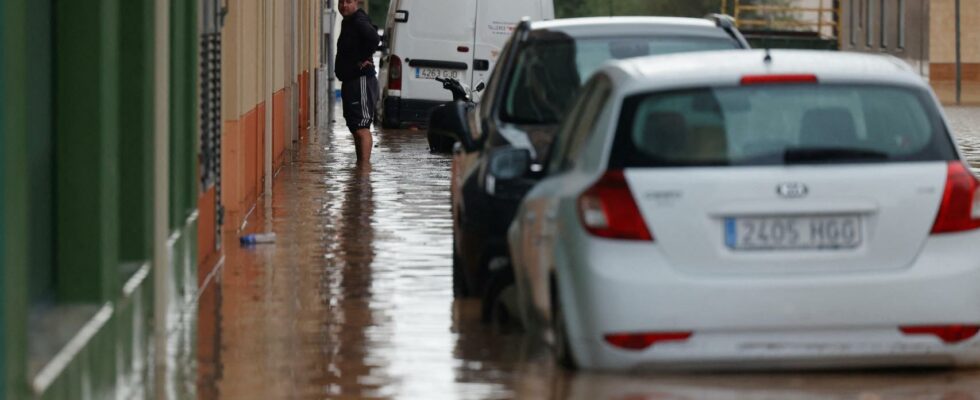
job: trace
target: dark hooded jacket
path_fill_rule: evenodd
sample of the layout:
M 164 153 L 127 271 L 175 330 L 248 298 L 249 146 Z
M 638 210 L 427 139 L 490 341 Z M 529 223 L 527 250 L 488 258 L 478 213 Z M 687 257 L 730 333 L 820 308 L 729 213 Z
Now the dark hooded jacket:
M 342 81 L 349 81 L 363 76 L 376 74 L 374 67 L 359 68 L 362 62 L 372 60 L 373 55 L 379 46 L 380 39 L 377 33 L 377 28 L 372 24 L 369 16 L 359 8 L 355 13 L 343 19 L 341 26 L 341 33 L 338 40 L 338 50 L 335 62 L 335 75 Z

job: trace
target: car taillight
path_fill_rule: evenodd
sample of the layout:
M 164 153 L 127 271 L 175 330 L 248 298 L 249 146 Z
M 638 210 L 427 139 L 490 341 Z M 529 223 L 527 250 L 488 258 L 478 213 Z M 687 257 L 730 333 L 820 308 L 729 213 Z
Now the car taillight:
M 941 339 L 944 343 L 951 344 L 967 340 L 977 335 L 980 330 L 980 326 L 974 325 L 938 325 L 934 326 L 903 326 L 899 328 L 902 333 L 908 335 L 933 335 Z
M 742 85 L 776 84 L 788 84 L 811 83 L 817 83 L 818 81 L 816 75 L 810 74 L 770 74 L 766 75 L 747 75 L 742 77 L 741 82 Z
M 957 160 L 948 163 L 946 184 L 939 211 L 932 230 L 933 234 L 957 232 L 980 228 L 980 183 L 974 175 L 965 167 L 963 163 Z
M 645 332 L 641 333 L 620 333 L 606 334 L 604 338 L 606 342 L 616 347 L 629 350 L 642 350 L 658 343 L 673 341 L 684 341 L 689 339 L 693 334 L 693 332 Z
M 648 229 L 638 208 L 622 170 L 608 171 L 594 184 L 581 195 L 578 200 L 578 209 L 581 222 L 587 231 L 593 235 L 606 238 L 649 241 L 654 240 Z
M 402 65 L 401 61 L 399 57 L 395 55 L 391 55 L 389 59 L 389 64 L 388 89 L 397 90 L 401 90 L 402 86 Z

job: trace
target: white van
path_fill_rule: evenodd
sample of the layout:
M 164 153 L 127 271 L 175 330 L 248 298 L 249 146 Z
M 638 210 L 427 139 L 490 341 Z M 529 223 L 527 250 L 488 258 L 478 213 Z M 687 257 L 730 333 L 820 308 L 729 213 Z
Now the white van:
M 385 26 L 379 82 L 381 89 L 379 116 L 383 126 L 389 128 L 427 123 L 429 109 L 452 99 L 450 92 L 434 79 L 438 77 L 451 77 L 472 88 L 488 79 L 504 44 L 519 21 L 525 16 L 533 20 L 554 20 L 553 0 L 391 0 Z

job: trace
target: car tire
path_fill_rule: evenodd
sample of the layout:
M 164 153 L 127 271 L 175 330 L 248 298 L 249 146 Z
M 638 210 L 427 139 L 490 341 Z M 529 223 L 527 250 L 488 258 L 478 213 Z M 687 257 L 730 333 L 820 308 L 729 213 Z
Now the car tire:
M 504 290 L 515 283 L 513 271 L 511 267 L 507 266 L 496 271 L 490 272 L 490 276 L 483 294 L 481 304 L 481 320 L 485 323 L 493 323 L 506 324 L 510 322 L 512 318 L 508 311 L 506 306 L 500 302 L 500 297 Z
M 463 298 L 469 296 L 469 291 L 466 284 L 465 279 L 462 274 L 461 267 L 461 261 L 456 249 L 456 242 L 454 236 L 452 254 L 452 278 L 453 294 L 454 298 Z
M 578 370 L 578 365 L 571 350 L 568 338 L 567 325 L 565 321 L 563 309 L 560 302 L 556 287 L 554 287 L 555 282 L 553 282 L 552 295 L 552 330 L 554 339 L 553 346 L 555 361 L 562 367 L 568 370 Z
M 442 136 L 435 135 L 437 136 L 428 136 L 428 140 L 431 153 L 444 154 L 451 153 L 454 141 L 449 138 Z
M 385 113 L 381 113 L 381 124 L 382 128 L 387 129 L 396 129 L 400 128 L 400 121 L 396 118 L 392 116 L 389 116 Z

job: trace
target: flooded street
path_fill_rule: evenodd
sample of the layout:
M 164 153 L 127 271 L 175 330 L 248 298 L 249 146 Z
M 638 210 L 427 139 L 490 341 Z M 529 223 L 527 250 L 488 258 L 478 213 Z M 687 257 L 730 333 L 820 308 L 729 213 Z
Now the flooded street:
M 276 232 L 276 243 L 240 248 L 234 229 L 225 235 L 226 258 L 198 303 L 196 385 L 198 399 L 510 399 L 900 399 L 980 400 L 980 371 L 929 371 L 691 375 L 616 375 L 564 372 L 554 366 L 547 347 L 511 329 L 490 327 L 479 322 L 479 300 L 453 301 L 451 277 L 452 225 L 449 196 L 450 156 L 429 154 L 424 131 L 398 130 L 377 133 L 371 168 L 356 167 L 351 137 L 340 121 L 331 131 L 311 134 L 310 142 L 300 144 L 295 161 L 278 172 L 271 201 L 261 201 L 249 218 L 243 232 Z M 980 109 L 946 109 L 964 150 L 970 155 L 974 168 L 980 168 Z
M 980 108 L 972 107 L 946 107 L 946 112 L 958 141 L 965 155 L 973 167 L 975 171 L 980 172 Z

